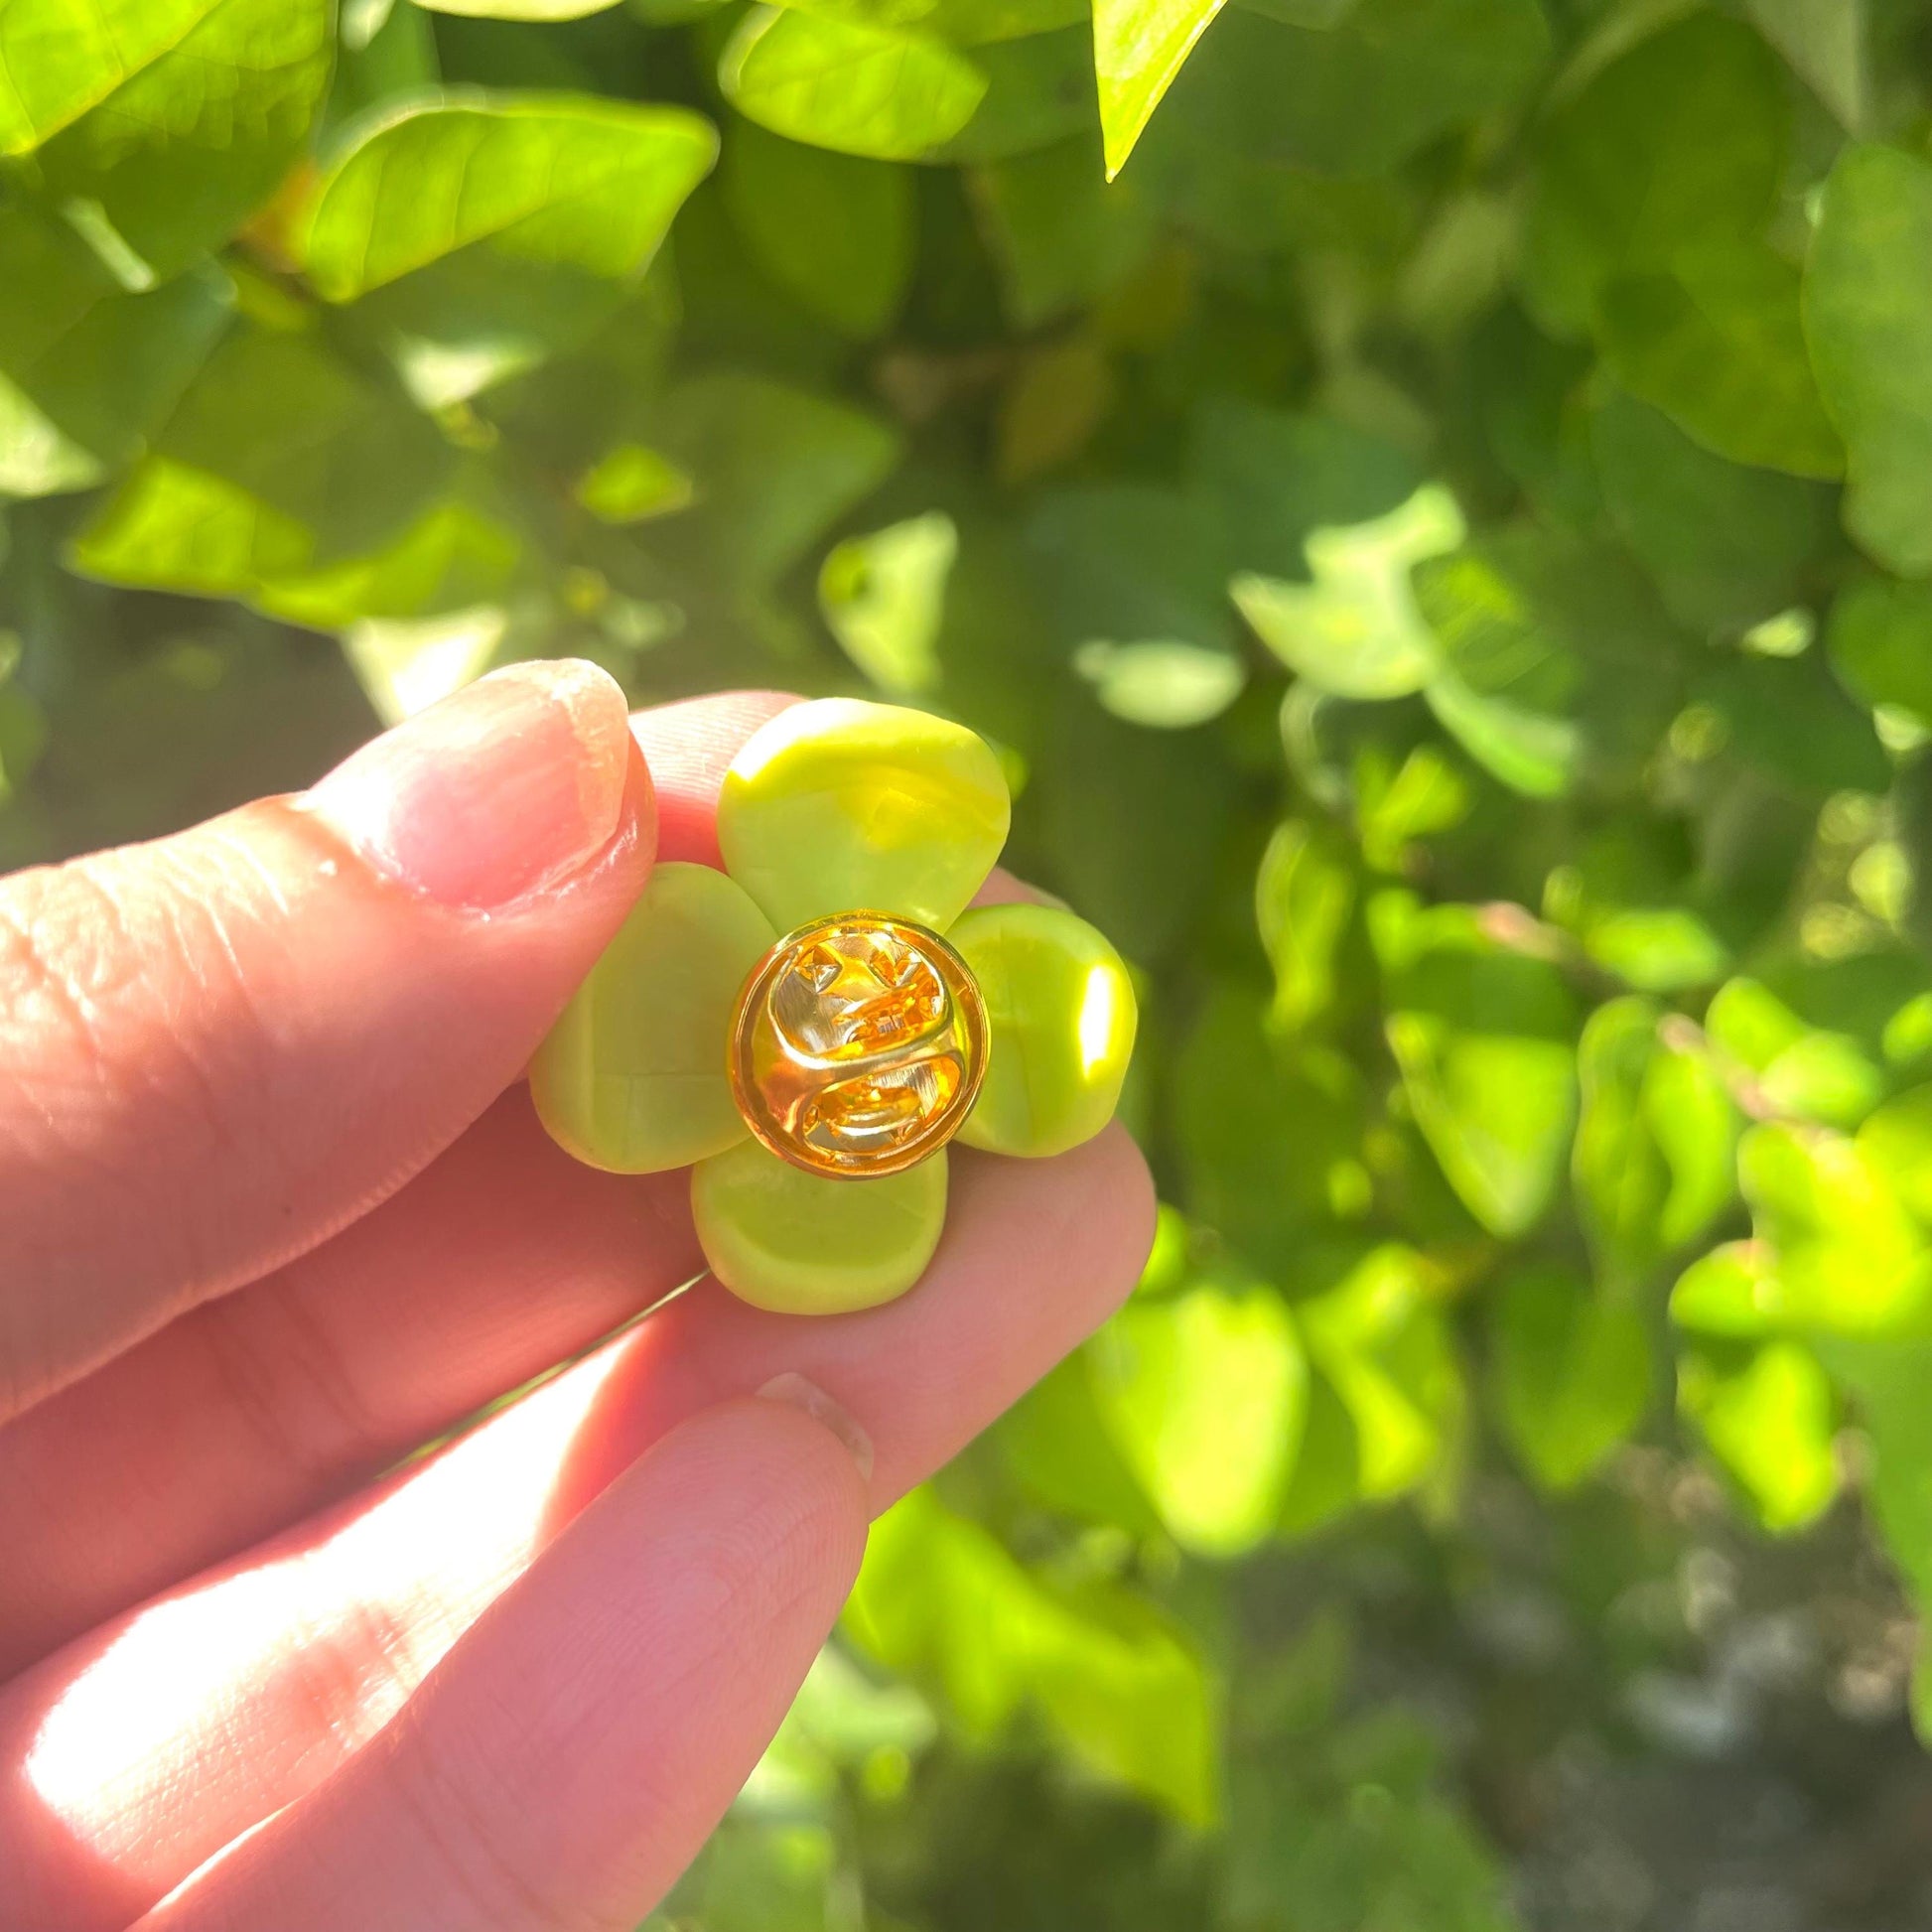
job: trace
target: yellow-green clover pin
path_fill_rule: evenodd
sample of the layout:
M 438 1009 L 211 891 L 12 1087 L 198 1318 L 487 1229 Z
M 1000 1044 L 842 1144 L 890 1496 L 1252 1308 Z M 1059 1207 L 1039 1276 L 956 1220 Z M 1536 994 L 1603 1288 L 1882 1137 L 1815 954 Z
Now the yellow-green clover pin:
M 742 749 L 723 782 L 717 826 L 726 869 L 660 863 L 635 908 L 542 1045 L 530 1075 L 536 1107 L 549 1133 L 579 1160 L 616 1173 L 657 1172 L 691 1165 L 694 1222 L 712 1272 L 745 1301 L 785 1312 L 833 1312 L 875 1306 L 905 1292 L 925 1270 L 944 1228 L 948 1140 L 1014 1157 L 1050 1157 L 1093 1137 L 1113 1114 L 1135 1036 L 1136 1002 L 1121 959 L 1097 930 L 1063 909 L 1026 903 L 967 909 L 1003 849 L 1011 816 L 1007 786 L 992 751 L 970 730 L 920 712 L 846 700 L 800 704 L 769 721 Z

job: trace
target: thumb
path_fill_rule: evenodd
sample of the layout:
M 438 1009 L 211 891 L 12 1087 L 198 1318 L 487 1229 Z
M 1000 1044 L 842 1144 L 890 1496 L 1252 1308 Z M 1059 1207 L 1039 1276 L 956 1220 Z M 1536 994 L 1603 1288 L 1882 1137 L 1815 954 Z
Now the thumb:
M 516 1074 L 639 894 L 655 849 L 655 805 L 619 686 L 588 663 L 523 664 L 493 675 L 365 747 L 306 795 L 258 802 L 170 839 L 0 880 L 0 1419 L 200 1302 L 247 1280 L 319 1241 L 383 1197 L 449 1144 Z

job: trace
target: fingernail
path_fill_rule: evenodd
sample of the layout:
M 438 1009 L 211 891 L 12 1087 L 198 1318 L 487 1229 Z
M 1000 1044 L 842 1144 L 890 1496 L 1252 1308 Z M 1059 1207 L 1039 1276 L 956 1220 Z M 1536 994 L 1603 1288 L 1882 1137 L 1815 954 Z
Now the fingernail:
M 817 1385 L 799 1373 L 787 1372 L 772 1379 L 757 1391 L 760 1399 L 780 1402 L 798 1408 L 814 1418 L 846 1447 L 864 1479 L 871 1480 L 875 1459 L 871 1439 L 846 1410 Z
M 377 870 L 427 897 L 454 906 L 480 910 L 500 907 L 570 876 L 610 843 L 624 810 L 630 749 L 626 704 L 618 684 L 597 666 L 577 659 L 521 663 L 493 673 L 376 739 L 323 779 L 302 802 Z

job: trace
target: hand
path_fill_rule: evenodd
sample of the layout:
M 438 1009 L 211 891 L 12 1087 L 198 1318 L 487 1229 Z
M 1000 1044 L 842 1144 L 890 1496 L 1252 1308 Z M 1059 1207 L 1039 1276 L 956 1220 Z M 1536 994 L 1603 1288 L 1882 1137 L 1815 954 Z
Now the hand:
M 1047 1164 L 954 1156 L 954 1210 L 929 1277 L 903 1301 L 861 1315 L 805 1321 L 758 1313 L 707 1281 L 424 1462 L 381 1473 L 482 1406 L 585 1348 L 700 1271 L 681 1174 L 620 1179 L 576 1166 L 541 1134 L 517 1078 L 531 1051 L 637 896 L 655 855 L 717 862 L 712 815 L 723 765 L 782 698 L 711 698 L 626 719 L 617 687 L 587 665 L 506 670 L 377 741 L 301 798 L 262 801 L 170 840 L 0 881 L 0 1918 L 10 1929 L 322 1932 L 632 1926 L 691 1860 L 771 1734 L 853 1583 L 869 1517 L 948 1458 L 1106 1314 L 1132 1285 L 1152 1232 L 1149 1179 L 1120 1129 Z

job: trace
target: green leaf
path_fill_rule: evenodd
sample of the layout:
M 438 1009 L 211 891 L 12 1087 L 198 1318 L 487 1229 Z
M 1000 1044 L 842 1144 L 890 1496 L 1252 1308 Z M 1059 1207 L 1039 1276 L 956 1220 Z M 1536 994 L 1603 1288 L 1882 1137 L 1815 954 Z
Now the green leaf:
M 1752 1208 L 1757 1237 L 1772 1252 L 1767 1287 L 1758 1290 L 1758 1303 L 1786 1331 L 1863 1334 L 1921 1322 L 1932 1300 L 1932 1279 L 1923 1236 L 1888 1185 L 1880 1169 L 1862 1145 L 1826 1130 L 1767 1125 L 1751 1128 L 1739 1146 L 1739 1181 Z
M 1088 136 L 987 164 L 972 175 L 969 183 L 1001 272 L 1006 310 L 1016 327 L 1029 330 L 1092 301 L 1116 284 L 1145 253 L 1155 234 L 1155 212 L 1134 183 L 1107 185 L 1098 144 Z
M 1247 681 L 1247 668 L 1236 653 L 1176 640 L 1148 640 L 1125 644 L 1092 638 L 1078 647 L 1073 658 L 1075 671 L 1092 686 L 1103 709 L 1127 722 L 1154 729 L 1180 730 L 1199 726 L 1221 715 L 1235 701 Z
M 326 91 L 333 53 L 331 0 L 104 0 L 100 6 L 74 6 L 68 0 L 12 0 L 0 17 L 0 154 L 33 152 L 42 186 L 59 201 L 85 204 L 127 259 L 134 286 L 175 275 L 230 236 L 272 193 L 302 150 Z
M 945 512 L 933 511 L 867 535 L 846 539 L 829 552 L 819 574 L 819 610 L 848 656 L 872 683 L 888 693 L 908 695 L 931 689 L 939 677 L 937 645 L 944 610 L 946 586 L 957 552 L 957 530 Z
M 1932 1230 L 1932 1086 L 1917 1086 L 1891 1099 L 1870 1114 L 1858 1130 L 1857 1143 L 1861 1155 L 1879 1174 L 1892 1193 L 1923 1226 Z
M 1023 1708 L 1037 1708 L 1073 1754 L 1098 1774 L 1142 1792 L 1186 1822 L 1205 1827 L 1217 1812 L 1216 1716 L 1204 1665 L 1182 1638 L 1143 1601 L 1116 1587 L 1059 1588 L 1019 1565 L 982 1527 L 954 1515 L 921 1488 L 876 1523 L 846 1616 L 853 1639 L 882 1662 L 933 1685 L 968 1731 L 987 1738 L 1000 1732 Z
M 618 4 L 620 0 L 414 0 L 414 4 L 434 12 L 471 17 L 541 22 L 574 20 L 605 11 Z
M 1383 174 L 1436 135 L 1513 105 L 1534 82 L 1549 53 L 1549 31 L 1538 0 L 1361 0 L 1333 27 L 1308 30 L 1236 8 L 1209 37 L 1176 85 L 1152 145 L 1161 146 L 1171 125 L 1178 139 L 1197 134 L 1218 150 L 1333 176 Z
M 1764 245 L 1743 242 L 1681 253 L 1668 271 L 1609 280 L 1598 296 L 1598 331 L 1607 361 L 1624 388 L 1661 409 L 1698 442 L 1722 457 L 1805 477 L 1835 479 L 1845 472 L 1844 448 L 1817 392 L 1800 318 L 1800 272 Z
M 1331 1495 L 1352 1467 L 1355 1493 L 1365 1501 L 1385 1500 L 1414 1489 L 1450 1465 L 1459 1447 L 1466 1403 L 1460 1371 L 1441 1310 L 1431 1302 L 1420 1255 L 1399 1243 L 1388 1243 L 1351 1256 L 1337 1273 L 1294 1306 L 1311 1363 L 1319 1373 L 1311 1382 L 1301 1458 L 1284 1514 L 1308 1524 L 1325 1491 Z M 1332 1416 L 1322 1420 L 1319 1392 L 1325 1380 L 1346 1416 L 1348 1447 Z M 1318 1456 L 1305 1487 L 1301 1468 Z
M 428 407 L 460 401 L 584 340 L 618 308 L 661 244 L 677 209 L 717 157 L 717 137 L 707 122 L 687 111 L 567 95 L 479 93 L 405 105 L 358 123 L 319 185 L 302 239 L 307 275 L 326 300 L 356 304 L 353 318 L 391 353 L 414 394 Z
M 1344 839 L 1301 818 L 1278 825 L 1265 851 L 1256 877 L 1255 899 L 1258 930 L 1275 972 L 1274 1017 L 1285 1029 L 1298 1030 L 1321 1019 L 1335 1000 L 1338 953 L 1356 901 L 1356 877 Z
M 976 48 L 973 59 L 986 80 L 986 92 L 971 120 L 960 133 L 933 150 L 928 160 L 971 165 L 995 163 L 1045 149 L 1080 133 L 1095 131 L 1091 32 L 1084 26 Z
M 1359 1177 L 1360 1076 L 1338 1055 L 1293 1048 L 1270 1034 L 1260 996 L 1226 985 L 1214 988 L 1177 1058 L 1174 1122 L 1186 1184 L 1186 1204 L 1195 1218 L 1219 1230 L 1261 1270 L 1286 1266 L 1305 1250 L 1311 1228 L 1327 1219 L 1333 1194 L 1351 1177 Z
M 1237 695 L 1246 673 L 1232 651 L 1214 529 L 1197 503 L 1176 493 L 1145 484 L 1118 483 L 1060 491 L 1041 499 L 1028 532 L 1063 628 L 1075 645 L 1074 668 L 1098 689 L 1108 709 L 1136 723 L 1179 726 L 1217 715 Z
M 1581 673 L 1575 657 L 1543 621 L 1519 584 L 1489 556 L 1471 550 L 1420 563 L 1412 583 L 1417 605 L 1437 641 L 1440 663 L 1426 687 L 1430 709 L 1471 756 L 1510 788 L 1534 797 L 1557 796 L 1570 788 L 1582 758 L 1582 732 L 1574 715 Z
M 1176 1541 L 1192 1552 L 1222 1558 L 1243 1554 L 1271 1535 L 1282 1508 L 1302 1430 L 1307 1370 L 1292 1318 L 1278 1295 L 1257 1286 L 1241 1292 L 1206 1284 L 1156 1300 L 1135 1301 L 1098 1337 L 1092 1356 L 1096 1398 L 1121 1453 Z
M 1587 329 L 1601 284 L 1618 275 L 1663 273 L 1709 249 L 1759 236 L 1771 212 L 1783 169 L 1789 117 L 1783 73 L 1762 40 L 1745 25 L 1701 10 L 1648 38 L 1597 73 L 1551 117 L 1541 137 L 1527 244 L 1533 308 L 1573 334 Z
M 1932 586 L 1863 576 L 1846 585 L 1834 602 L 1827 626 L 1827 645 L 1834 670 L 1857 698 L 1874 709 L 1884 708 L 1904 715 L 1921 728 L 1932 732 Z
M 1892 149 L 1867 146 L 1847 149 L 1826 184 L 1805 282 L 1804 312 L 1819 387 L 1846 443 L 1849 471 L 1844 515 L 1849 533 L 1877 560 L 1902 576 L 1932 576 L 1932 163 Z
M 1725 983 L 1714 998 L 1705 1022 L 1712 1038 L 1722 1049 L 1754 1075 L 1767 1104 L 1779 1111 L 1842 1126 L 1855 1125 L 1875 1104 L 1882 1090 L 1883 1077 L 1856 1036 L 1810 1026 L 1758 981 L 1740 976 Z
M 1425 909 L 1406 894 L 1389 892 L 1369 903 L 1369 924 L 1388 990 L 1385 1027 L 1416 1120 L 1455 1191 L 1486 1228 L 1510 1238 L 1527 1232 L 1548 1208 L 1560 1175 L 1576 1114 L 1575 1004 L 1559 970 L 1545 959 L 1510 950 L 1488 936 L 1477 909 L 1450 905 Z
M 1495 1311 L 1495 1386 L 1499 1415 L 1511 1445 L 1542 1488 L 1561 1492 L 1584 1482 L 1640 1424 L 1650 1401 L 1650 1363 L 1642 1316 L 1633 1305 L 1592 1294 L 1587 1282 L 1557 1266 L 1528 1267 L 1510 1276 L 1499 1291 Z
M 76 566 L 107 581 L 213 596 L 252 597 L 269 582 L 374 552 L 395 541 L 427 504 L 447 474 L 452 454 L 429 424 L 395 396 L 332 355 L 317 338 L 245 329 L 228 336 L 199 375 L 145 457 L 73 541 Z
M 1624 997 L 1596 1009 L 1584 1029 L 1578 1055 L 1581 1109 L 1572 1165 L 1579 1209 L 1601 1278 L 1612 1285 L 1632 1286 L 1642 1281 L 1664 1256 L 1699 1239 L 1734 1197 L 1733 1157 L 1738 1128 L 1736 1112 L 1721 1077 L 1707 1058 L 1660 1032 L 1662 1012 L 1652 1001 Z
M 1831 493 L 1814 483 L 1743 467 L 1699 445 L 1664 414 L 1618 391 L 1603 398 L 1589 420 L 1590 449 L 1609 513 L 1677 619 L 1695 629 L 1738 631 L 1789 607 L 1798 595 L 1805 571 L 1830 530 Z
M 911 271 L 915 234 L 911 179 L 902 169 L 785 141 L 747 121 L 734 126 L 724 159 L 723 188 L 732 216 L 755 256 L 779 284 L 844 333 L 863 340 L 882 332 L 896 316 Z
M 1747 10 L 1759 29 L 1846 128 L 1858 132 L 1866 115 L 1868 86 L 1865 45 L 1868 31 L 1866 0 L 1841 0 L 1840 4 L 1817 6 L 1810 0 L 1747 0 Z
M 964 130 L 988 90 L 982 69 L 938 39 L 758 4 L 746 14 L 721 57 L 718 81 L 727 99 L 747 118 L 775 133 L 812 146 L 880 160 L 917 160 Z
M 1311 586 L 1242 573 L 1229 587 L 1238 609 L 1266 645 L 1289 667 L 1320 689 L 1340 697 L 1383 699 L 1405 696 L 1423 688 L 1437 667 L 1437 643 L 1416 602 L 1409 571 L 1419 562 L 1456 548 L 1465 536 L 1465 524 L 1452 496 L 1441 484 L 1428 484 L 1389 515 L 1353 527 L 1316 529 L 1305 541 Z
M 1106 175 L 1110 181 L 1120 173 L 1159 104 L 1221 6 L 1223 0 L 1094 0 L 1094 64 L 1104 141 Z
M 846 404 L 748 371 L 714 370 L 684 381 L 665 399 L 657 425 L 665 452 L 694 478 L 698 493 L 696 541 L 728 587 L 767 582 L 800 559 L 829 527 L 881 483 L 898 459 L 899 440 L 885 423 Z
M 14 203 L 0 206 L 0 493 L 32 496 L 90 486 L 130 461 L 177 400 L 229 319 L 233 291 L 215 269 L 198 271 L 146 294 L 126 294 L 91 250 L 67 226 Z
M 1307 571 L 1306 540 L 1318 528 L 1372 524 L 1403 508 L 1425 482 L 1412 455 L 1334 418 L 1270 409 L 1242 398 L 1210 394 L 1195 407 L 1189 419 L 1185 474 L 1188 498 L 1206 506 L 1230 568 L 1266 577 L 1299 578 Z
M 1830 1380 L 1814 1355 L 1794 1342 L 1773 1342 L 1739 1357 L 1695 1350 L 1679 1361 L 1679 1406 L 1695 1421 L 1718 1459 L 1742 1487 L 1763 1526 L 1774 1533 L 1793 1533 L 1813 1521 L 1829 1506 L 1839 1487 L 1834 1448 L 1836 1408 Z
M 1090 1345 L 1060 1363 L 997 1424 L 994 1437 L 1008 1468 L 1031 1496 L 1048 1508 L 1083 1521 L 1120 1528 L 1141 1536 L 1160 1537 L 1166 1528 L 1116 1444 L 1098 1403 Z

